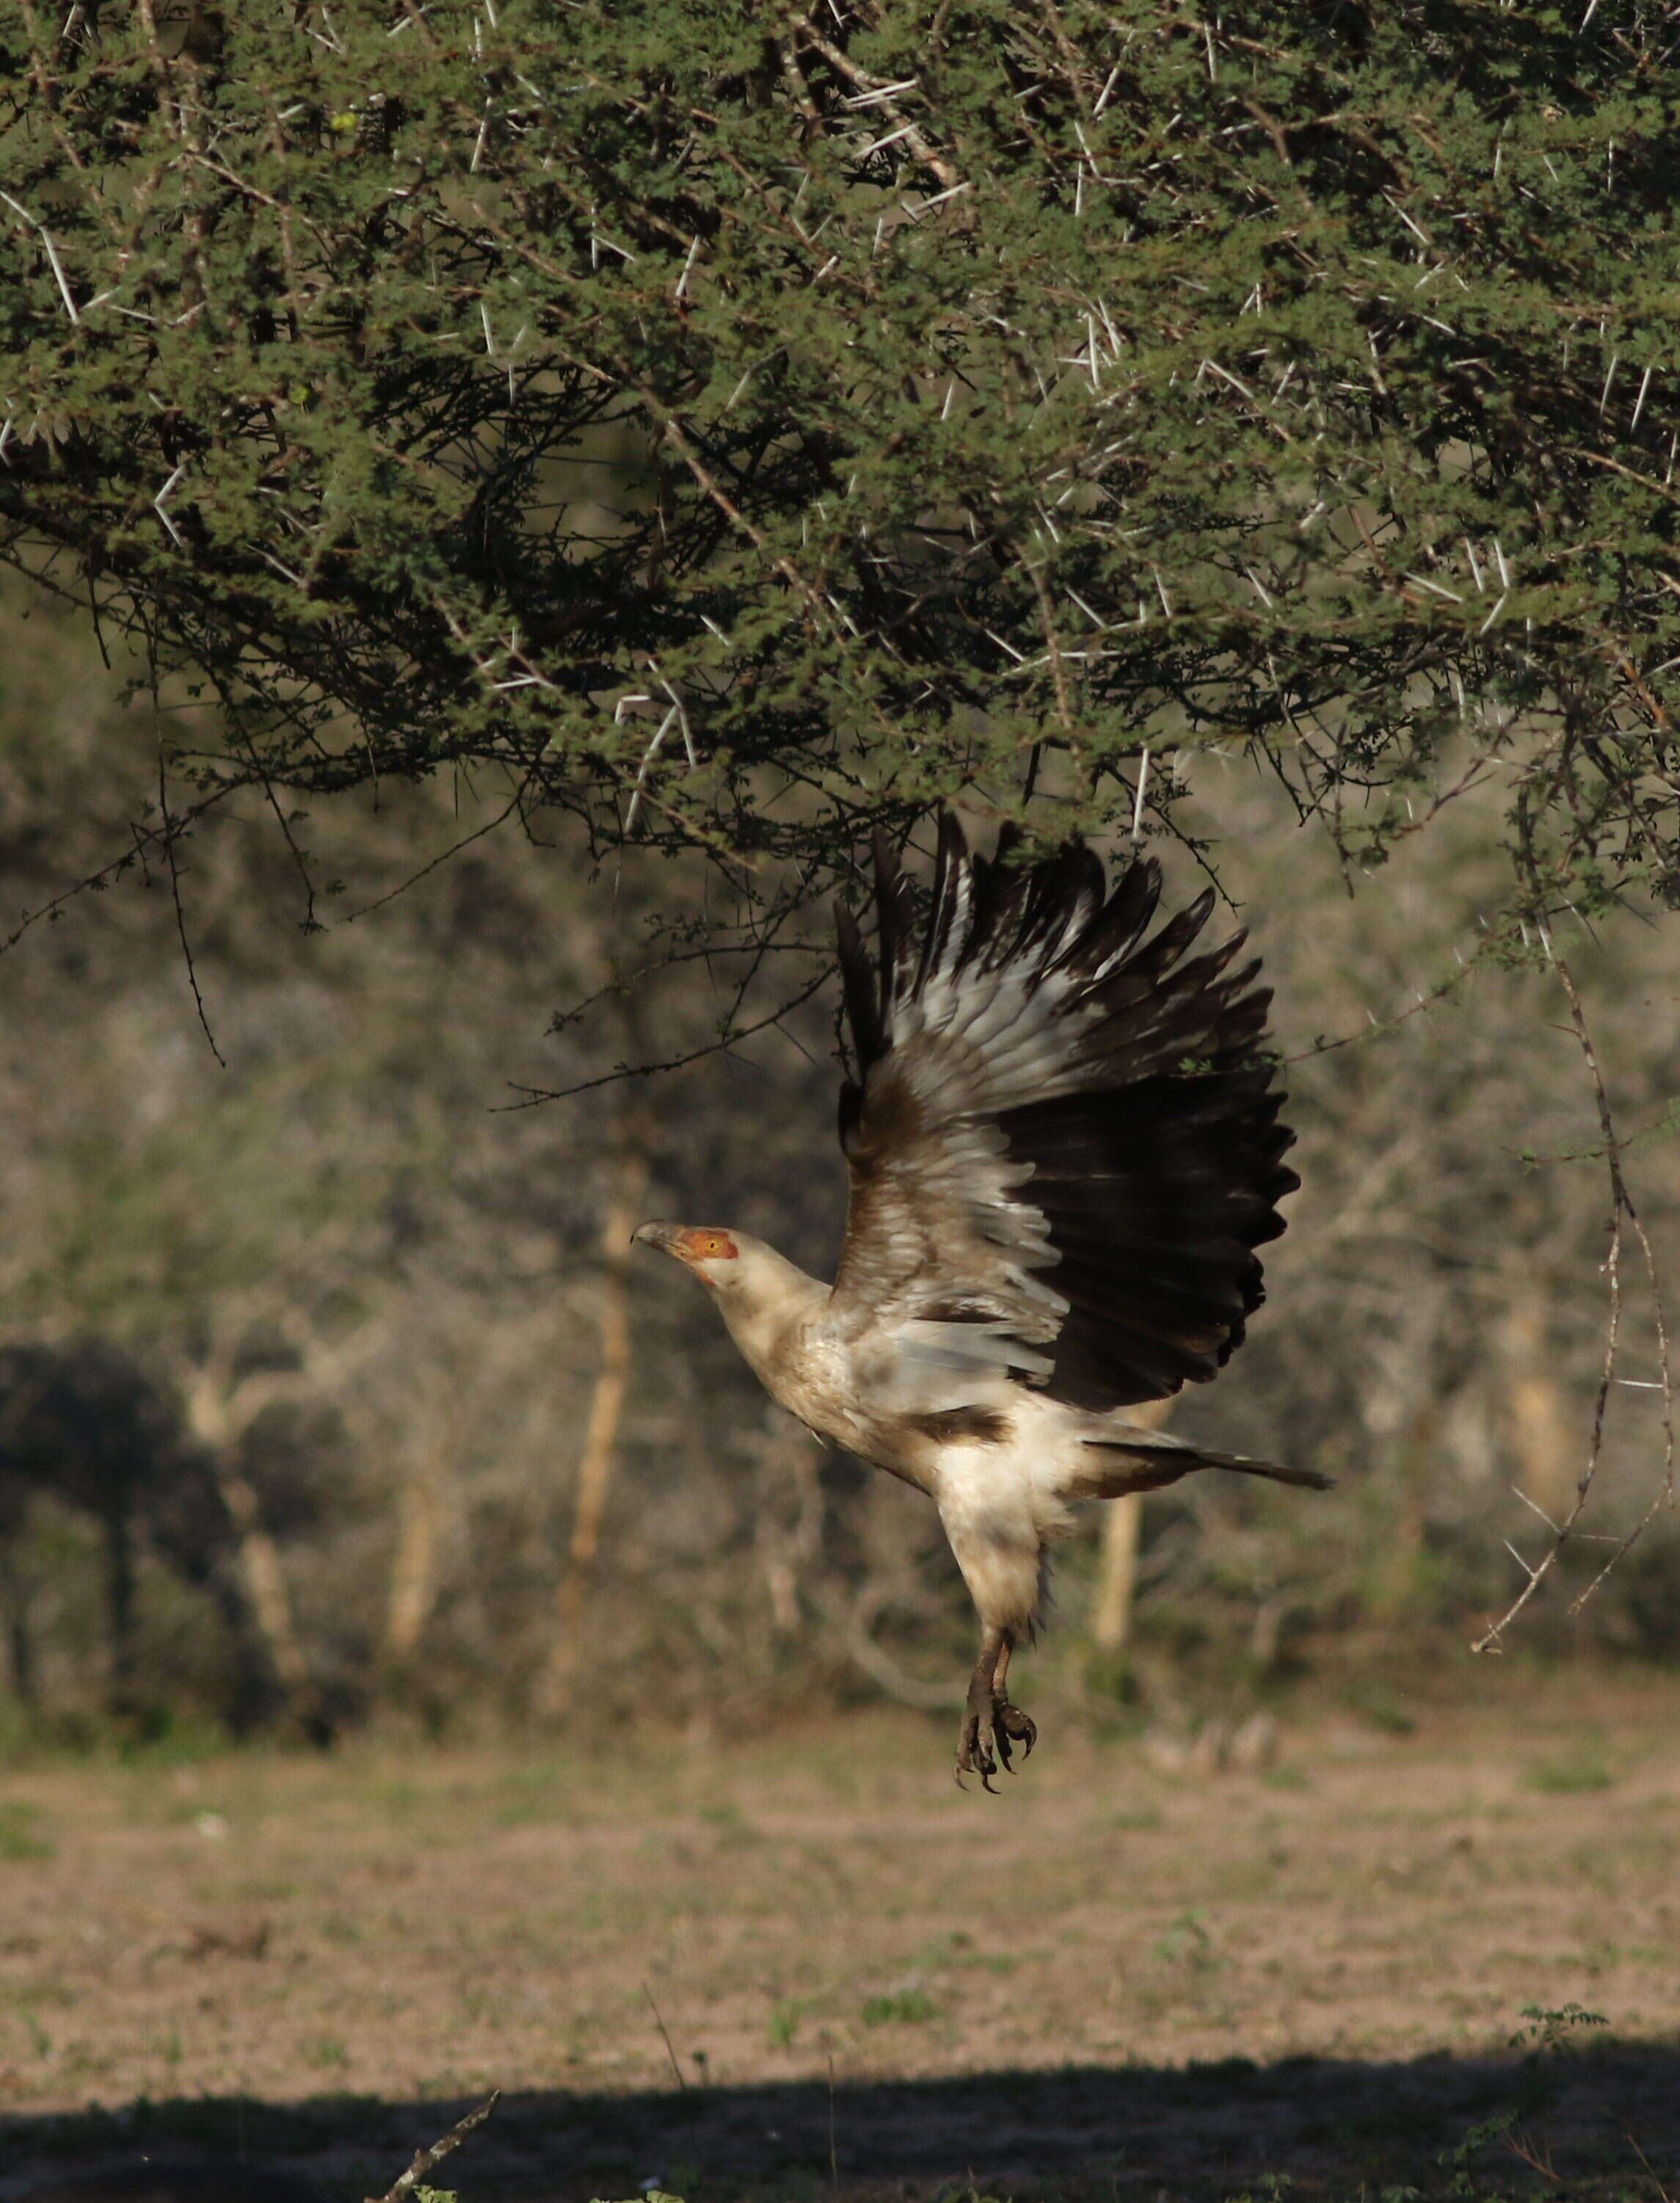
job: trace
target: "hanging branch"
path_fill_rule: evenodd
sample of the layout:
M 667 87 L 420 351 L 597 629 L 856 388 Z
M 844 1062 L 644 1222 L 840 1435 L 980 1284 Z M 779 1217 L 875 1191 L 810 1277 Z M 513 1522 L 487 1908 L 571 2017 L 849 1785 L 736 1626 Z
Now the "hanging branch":
M 1524 1572 L 1525 1581 L 1506 1610 L 1471 1645 L 1474 1652 L 1500 1651 L 1504 1633 L 1535 1596 L 1567 1546 L 1584 1534 L 1579 1528 L 1600 1466 L 1606 1417 L 1620 1344 L 1623 1311 L 1622 1258 L 1625 1230 L 1639 1244 L 1653 1303 L 1653 1320 L 1659 1358 L 1665 1448 L 1663 1479 L 1649 1506 L 1568 1609 L 1577 1613 L 1673 1495 L 1675 1479 L 1673 1405 L 1671 1364 L 1660 1275 L 1653 1249 L 1630 1191 L 1622 1165 L 1623 1143 L 1616 1133 L 1604 1078 L 1572 972 L 1542 932 L 1542 939 L 1568 1005 L 1571 1025 L 1591 1082 L 1597 1110 L 1610 1196 L 1606 1260 L 1608 1299 L 1605 1351 L 1595 1397 L 1589 1453 L 1572 1504 L 1561 1522 L 1553 1522 L 1530 1500 L 1552 1533 L 1550 1544 L 1537 1562 L 1530 1562 L 1506 1542 Z

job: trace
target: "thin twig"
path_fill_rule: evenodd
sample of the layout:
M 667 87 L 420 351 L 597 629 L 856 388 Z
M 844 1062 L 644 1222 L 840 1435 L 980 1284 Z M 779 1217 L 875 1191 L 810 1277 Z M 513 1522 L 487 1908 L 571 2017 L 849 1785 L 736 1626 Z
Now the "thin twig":
M 1624 2129 L 1624 2138 L 1634 2151 L 1656 2191 L 1661 2203 L 1675 2203 L 1656 2174 L 1642 2147 L 1631 2132 Z
M 1454 994 L 1477 968 L 1480 950 L 1457 970 L 1390 1018 L 1379 1020 L 1372 1017 L 1365 1028 L 1333 1038 L 1317 1037 L 1311 1046 L 1281 1059 L 1286 1064 L 1306 1060 L 1386 1035 L 1412 1017 L 1432 1009 L 1435 1004 Z
M 401 2203 L 412 2194 L 417 2182 L 429 2173 L 475 2130 L 488 2118 L 500 2100 L 502 2091 L 493 2088 L 481 2104 L 467 2113 L 433 2144 L 417 2152 L 407 2171 L 380 2198 L 366 2198 L 366 2203 Z
M 664 2022 L 647 1982 L 644 1981 L 641 1986 L 664 2045 L 680 2092 L 686 2092 L 687 2083 Z
M 828 2094 L 829 2160 L 832 2186 L 837 2196 L 839 2190 L 835 2120 L 835 2094 L 834 2058 L 831 2052 L 828 2058 Z
M 571 1097 L 628 1078 L 641 1078 L 682 1068 L 709 1055 L 729 1050 L 741 1042 L 779 1023 L 783 1018 L 811 999 L 828 980 L 832 967 L 826 964 L 807 985 L 755 1023 L 735 1031 L 725 1031 L 720 1037 L 682 1054 L 655 1063 L 616 1066 L 614 1070 L 562 1090 L 542 1090 L 515 1084 L 513 1090 L 523 1097 L 518 1102 L 500 1105 L 495 1113 L 515 1111 Z
M 402 895 L 474 842 L 495 830 L 520 808 L 532 783 L 528 775 L 507 805 L 486 824 L 453 842 L 449 848 L 404 878 L 398 885 L 344 916 L 346 924 L 370 914 Z
M 186 924 L 180 882 L 180 872 L 174 848 L 175 831 L 168 811 L 165 760 L 160 746 L 158 765 L 159 806 L 162 822 L 162 843 L 168 867 L 178 935 L 198 1019 L 215 1060 L 222 1069 L 227 1067 L 209 1023 L 204 1002 L 197 977 L 195 963 Z

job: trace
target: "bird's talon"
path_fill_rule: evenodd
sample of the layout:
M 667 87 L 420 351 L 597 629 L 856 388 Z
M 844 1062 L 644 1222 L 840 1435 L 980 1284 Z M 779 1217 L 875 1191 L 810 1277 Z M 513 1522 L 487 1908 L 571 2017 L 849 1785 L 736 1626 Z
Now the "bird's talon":
M 999 1795 L 990 1778 L 999 1771 L 1014 1772 L 1011 1743 L 1022 1745 L 1023 1757 L 1029 1756 L 1036 1739 L 1036 1727 L 1031 1718 L 1006 1701 L 997 1699 L 984 1703 L 984 1710 L 970 1711 L 962 1730 L 956 1762 L 956 1779 L 960 1788 L 964 1774 L 977 1774 L 987 1794 Z
M 970 1714 L 966 1721 L 960 1739 L 956 1763 L 956 1775 L 960 1787 L 963 1774 L 978 1774 L 984 1789 L 991 1793 L 990 1776 L 996 1772 L 996 1763 L 990 1747 L 993 1740 L 988 1723 L 983 1722 L 978 1715 Z
M 1037 1738 L 1036 1726 L 1031 1717 L 1012 1704 L 1005 1702 L 999 1709 L 996 1718 L 1001 1752 L 1004 1749 L 1002 1739 L 1006 1736 L 1022 1744 L 1023 1758 L 1030 1757 Z

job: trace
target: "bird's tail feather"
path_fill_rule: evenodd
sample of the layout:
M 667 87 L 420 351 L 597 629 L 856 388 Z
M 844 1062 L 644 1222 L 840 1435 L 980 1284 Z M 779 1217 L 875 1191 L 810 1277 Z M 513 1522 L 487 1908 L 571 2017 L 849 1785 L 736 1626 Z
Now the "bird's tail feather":
M 1202 1468 L 1217 1468 L 1257 1476 L 1294 1487 L 1320 1490 L 1331 1488 L 1335 1479 L 1319 1473 L 1208 1448 L 1163 1433 L 1119 1426 L 1117 1420 L 1082 1436 L 1091 1466 L 1080 1482 L 1092 1496 L 1111 1497 L 1164 1486 Z
M 1250 1457 L 1197 1447 L 1194 1450 L 1198 1466 L 1211 1467 L 1255 1475 L 1294 1487 L 1318 1490 L 1332 1489 L 1335 1479 L 1323 1474 Z

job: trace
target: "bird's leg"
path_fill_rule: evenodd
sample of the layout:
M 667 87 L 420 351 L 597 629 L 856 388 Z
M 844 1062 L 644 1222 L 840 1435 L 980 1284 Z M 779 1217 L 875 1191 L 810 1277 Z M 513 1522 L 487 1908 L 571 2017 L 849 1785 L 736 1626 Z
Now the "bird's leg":
M 987 1625 L 982 1628 L 981 1648 L 971 1677 L 956 1763 L 956 1775 L 960 1787 L 964 1773 L 979 1773 L 984 1790 L 992 1791 L 990 1777 L 998 1770 L 993 1746 L 996 1739 L 993 1715 L 995 1670 L 1005 1641 L 1005 1632 Z
M 1007 1674 L 1015 1641 L 1013 1632 L 1003 1632 L 994 1673 L 993 1697 L 998 1751 L 1006 1769 L 1011 1764 L 1010 1741 L 1023 1745 L 1023 1757 L 1029 1757 L 1036 1740 L 1036 1726 L 1030 1717 L 1009 1702 L 1007 1695 Z
M 978 1773 L 984 1788 L 992 1791 L 991 1779 L 1000 1762 L 1005 1771 L 1011 1769 L 1011 1743 L 1021 1743 L 1029 1755 L 1036 1737 L 1035 1727 L 1029 1716 L 1008 1703 L 1006 1693 L 1007 1670 L 1014 1644 L 1013 1632 L 988 1625 L 983 1628 L 980 1651 L 971 1678 L 956 1763 L 958 1782 L 964 1773 Z

